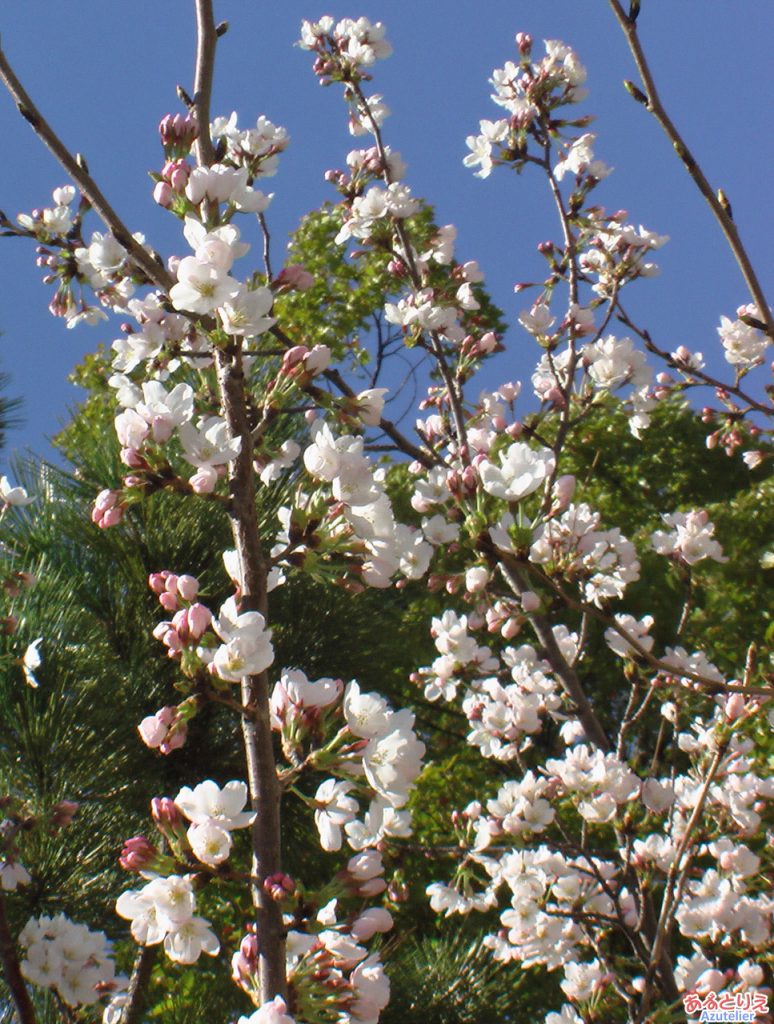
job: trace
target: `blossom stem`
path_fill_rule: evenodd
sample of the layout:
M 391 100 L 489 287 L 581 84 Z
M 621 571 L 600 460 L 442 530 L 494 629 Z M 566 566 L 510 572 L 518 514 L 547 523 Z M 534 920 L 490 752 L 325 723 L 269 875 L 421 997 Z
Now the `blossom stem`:
M 14 1003 L 20 1024 L 37 1024 L 36 1013 L 22 976 L 15 945 L 10 929 L 6 912 L 5 897 L 0 890 L 0 961 L 2 965 L 4 977 Z
M 393 440 L 399 449 L 427 468 L 437 464 L 440 460 L 430 457 L 429 453 L 419 448 L 406 438 L 391 421 L 381 418 L 379 424 L 380 429 Z M 349 398 L 356 398 L 356 393 L 346 382 L 338 370 L 325 370 L 322 375 L 344 395 Z M 285 332 L 280 326 L 274 325 L 269 332 L 275 337 L 287 348 L 292 348 L 296 344 Z
M 465 451 L 463 462 L 467 463 L 467 436 L 462 405 L 462 394 L 449 369 L 440 339 L 435 331 L 429 331 L 430 346 L 446 389 L 452 413 L 458 444 Z M 349 86 L 365 113 L 369 123 L 370 130 L 373 135 L 382 167 L 382 178 L 388 186 L 392 183 L 387 154 L 383 141 L 380 128 L 371 110 L 368 101 L 357 82 L 351 82 Z M 403 258 L 408 268 L 412 283 L 417 290 L 422 289 L 422 281 L 414 259 L 414 251 L 409 239 L 405 226 L 401 220 L 395 220 L 394 229 L 403 249 Z

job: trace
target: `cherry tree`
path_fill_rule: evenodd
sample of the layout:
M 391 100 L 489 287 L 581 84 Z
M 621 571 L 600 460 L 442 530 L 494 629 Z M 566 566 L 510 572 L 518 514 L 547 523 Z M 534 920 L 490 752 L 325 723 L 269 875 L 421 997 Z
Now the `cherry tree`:
M 709 566 L 733 559 L 735 537 L 720 535 L 704 508 L 668 508 L 650 536 L 629 537 L 588 500 L 589 484 L 572 473 L 571 449 L 600 408 L 623 408 L 633 437 L 643 437 L 660 403 L 700 394 L 707 441 L 756 471 L 770 459 L 771 388 L 761 382 L 774 319 L 723 194 L 712 189 L 661 102 L 637 34 L 638 6 L 610 1 L 641 74 L 627 89 L 659 122 L 709 205 L 737 261 L 745 287 L 737 311 L 719 311 L 718 340 L 729 368 L 723 380 L 708 371 L 701 353 L 666 347 L 627 311 L 628 288 L 653 276 L 666 236 L 602 205 L 609 170 L 585 109 L 587 71 L 569 44 L 517 34 L 513 51 L 491 78 L 493 109 L 468 138 L 465 164 L 481 179 L 507 168 L 540 174 L 556 206 L 557 240 L 540 244 L 547 276 L 520 289 L 527 299 L 519 322 L 535 343 L 535 366 L 528 381 L 515 380 L 477 260 L 455 252 L 455 228 L 436 224 L 386 135 L 387 101 L 371 84 L 377 63 L 392 53 L 384 25 L 363 19 L 304 21 L 300 40 L 321 82 L 341 87 L 351 134 L 363 143 L 325 175 L 339 199 L 319 215 L 334 228 L 333 243 L 355 268 L 369 260 L 390 281 L 382 316 L 426 382 L 413 431 L 386 417 L 385 387 L 356 388 L 347 338 L 310 343 L 293 320 L 294 302 L 320 283 L 304 264 L 271 268 L 267 179 L 279 173 L 289 135 L 262 114 L 249 128 L 209 110 L 218 36 L 211 0 L 196 0 L 198 43 L 194 88 L 160 124 L 163 161 L 154 173 L 153 200 L 181 222 L 181 252 L 164 258 L 123 223 L 84 165 L 65 148 L 0 52 L 0 76 L 26 119 L 69 176 L 46 207 L 1 223 L 4 233 L 32 239 L 54 292 L 50 310 L 71 326 L 124 321 L 111 349 L 115 428 L 125 472 L 94 496 L 93 529 L 122 529 L 159 490 L 212 507 L 231 524 L 232 546 L 221 554 L 231 596 L 215 607 L 194 564 L 158 565 L 147 580 L 160 608 L 154 638 L 179 675 L 167 704 L 138 723 L 139 742 L 174 758 L 192 722 L 211 703 L 227 707 L 240 723 L 246 773 L 221 787 L 210 764 L 174 796 L 153 798 L 147 836 L 127 837 L 120 866 L 135 876 L 115 905 L 139 950 L 130 979 L 117 974 L 108 938 L 72 916 L 33 918 L 13 936 L 4 905 L 35 871 L 19 855 L 24 798 L 11 793 L 0 843 L 0 946 L 5 980 L 22 1024 L 38 1020 L 28 985 L 53 991 L 64 1020 L 85 1020 L 98 1002 L 108 1024 L 138 1022 L 155 953 L 183 966 L 222 952 L 218 922 L 236 891 L 250 889 L 253 911 L 232 951 L 232 979 L 252 1005 L 239 1024 L 376 1022 L 390 999 L 381 941 L 395 923 L 383 901 L 391 858 L 412 836 L 411 795 L 428 752 L 413 713 L 358 685 L 275 663 L 270 595 L 296 572 L 357 593 L 423 582 L 449 599 L 428 625 L 438 656 L 411 676 L 419 697 L 464 715 L 468 743 L 503 772 L 451 818 L 454 839 L 426 896 L 439 915 L 486 914 L 491 957 L 558 975 L 563 997 L 545 1023 L 664 1021 L 680 1009 L 766 1012 L 761 957 L 769 942 L 773 904 L 765 886 L 766 830 L 774 788 L 765 768 L 770 665 L 748 637 L 722 666 L 695 636 L 696 593 Z M 335 870 L 316 888 L 283 869 L 281 811 L 296 800 Z M 656 606 L 635 617 L 630 595 L 653 558 L 665 559 L 685 602 L 676 624 Z M 8 515 L 33 498 L 3 476 L 0 494 Z M 269 521 L 255 497 L 281 480 L 285 497 Z M 19 654 L 26 682 L 34 687 L 40 656 L 37 642 Z M 621 688 L 612 700 L 594 685 L 601 671 L 616 673 Z M 501 383 L 482 388 L 484 366 L 499 368 Z M 257 239 L 264 252 L 262 267 L 245 258 Z M 410 501 L 397 500 L 407 472 Z

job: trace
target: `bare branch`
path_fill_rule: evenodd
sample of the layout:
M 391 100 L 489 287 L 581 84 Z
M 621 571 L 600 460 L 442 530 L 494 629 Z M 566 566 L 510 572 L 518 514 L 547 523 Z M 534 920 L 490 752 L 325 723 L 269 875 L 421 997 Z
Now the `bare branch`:
M 210 134 L 210 104 L 212 91 L 216 43 L 218 35 L 214 19 L 212 0 L 195 0 L 197 28 L 197 45 L 193 103 L 198 129 L 198 137 L 196 143 L 196 155 L 198 165 L 209 166 L 215 162 L 215 153 Z
M 661 970 L 664 962 L 675 912 L 679 902 L 679 890 L 691 863 L 690 855 L 683 859 L 693 838 L 692 834 L 704 809 L 705 802 L 726 750 L 727 744 L 720 744 L 715 753 L 674 856 L 667 878 L 660 912 L 653 943 L 650 963 L 647 970 L 637 1024 L 641 1024 L 647 1017 L 653 997 L 652 987 L 656 972 Z
M 722 200 L 712 187 L 662 104 L 637 31 L 636 18 L 627 16 L 618 0 L 609 0 L 611 8 L 625 36 L 645 90 L 643 104 L 655 118 L 671 142 L 678 156 L 709 206 L 723 233 L 741 271 L 751 296 L 757 307 L 770 337 L 774 338 L 774 320 L 762 287 L 731 215 L 731 208 L 724 196 Z M 640 97 L 634 96 L 641 102 Z
M 271 238 L 267 222 L 263 213 L 258 213 L 258 220 L 262 231 L 263 241 L 263 251 L 264 267 L 267 278 L 267 283 L 271 282 L 273 275 L 271 264 L 270 250 L 271 246 Z
M 162 264 L 138 243 L 106 198 L 83 164 L 66 147 L 39 111 L 13 71 L 1 47 L 0 49 L 0 79 L 13 98 L 21 115 L 79 188 L 94 210 L 116 239 L 126 250 L 132 263 L 144 274 L 148 281 L 163 291 L 168 292 L 175 280 Z

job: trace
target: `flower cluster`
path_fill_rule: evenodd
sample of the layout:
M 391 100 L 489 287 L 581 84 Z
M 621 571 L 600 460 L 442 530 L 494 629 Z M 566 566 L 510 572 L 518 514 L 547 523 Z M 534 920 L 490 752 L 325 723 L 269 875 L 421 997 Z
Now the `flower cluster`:
M 25 949 L 26 957 L 21 964 L 22 974 L 35 985 L 55 990 L 64 1002 L 71 1007 L 95 1004 L 105 992 L 125 987 L 127 979 L 116 976 L 111 943 L 103 932 L 91 932 L 86 925 L 74 923 L 62 913 L 52 918 L 45 916 L 29 920 L 19 935 L 19 944 Z
M 623 536 L 618 528 L 599 530 L 600 515 L 584 503 L 570 506 L 560 517 L 547 521 L 536 529 L 529 557 L 534 563 L 548 567 L 548 571 L 559 571 L 565 576 L 582 581 L 586 599 L 600 606 L 612 598 L 622 597 L 628 584 L 638 579 L 640 566 L 634 545 Z
M 195 898 L 191 876 L 170 875 L 154 878 L 141 889 L 124 891 L 119 897 L 116 904 L 117 914 L 131 922 L 131 934 L 137 943 L 143 945 L 155 945 L 163 942 L 164 950 L 170 960 L 184 964 L 195 963 L 202 953 L 215 957 L 221 946 L 205 919 L 195 916 Z
M 668 531 L 659 530 L 652 534 L 652 545 L 659 554 L 670 555 L 677 557 L 689 566 L 707 558 L 720 562 L 726 561 L 720 543 L 713 538 L 714 526 L 710 521 L 706 511 L 693 511 L 686 513 L 664 514 L 662 518 L 666 525 L 672 529 Z

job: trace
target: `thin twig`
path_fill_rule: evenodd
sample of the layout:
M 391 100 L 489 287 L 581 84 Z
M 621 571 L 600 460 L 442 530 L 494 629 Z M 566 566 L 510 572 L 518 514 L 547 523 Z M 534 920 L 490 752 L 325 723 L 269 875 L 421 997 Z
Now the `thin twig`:
M 760 402 L 747 393 L 737 384 L 730 384 L 719 380 L 702 369 L 686 366 L 676 359 L 666 350 L 658 346 L 653 340 L 649 331 L 640 327 L 633 322 L 619 301 L 615 301 L 617 319 L 641 338 L 650 352 L 662 359 L 668 366 L 694 378 L 700 383 L 723 391 L 734 396 L 754 410 L 770 417 L 774 412 L 774 407 Z
M 671 142 L 678 156 L 709 206 L 723 233 L 741 271 L 750 293 L 766 326 L 767 333 L 774 338 L 774 321 L 765 295 L 726 203 L 722 202 L 710 184 L 663 105 L 660 98 L 637 31 L 636 19 L 628 17 L 619 0 L 609 0 L 611 9 L 625 36 L 645 90 L 644 105 L 655 118 Z
M 258 219 L 263 237 L 263 253 L 264 267 L 267 279 L 267 282 L 271 282 L 273 278 L 270 253 L 271 243 L 271 238 L 267 222 L 263 213 L 258 213 Z

